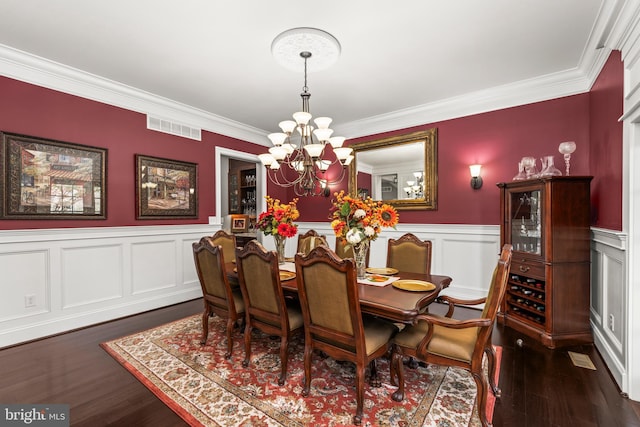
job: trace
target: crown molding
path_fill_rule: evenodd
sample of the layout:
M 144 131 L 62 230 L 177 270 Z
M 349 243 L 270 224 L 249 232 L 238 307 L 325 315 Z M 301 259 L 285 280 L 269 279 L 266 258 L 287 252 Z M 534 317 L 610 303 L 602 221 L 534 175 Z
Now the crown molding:
M 193 127 L 265 146 L 265 131 L 163 97 L 52 61 L 0 44 L 0 75 L 21 81 L 137 112 L 171 119 Z
M 566 72 L 558 73 L 512 84 L 504 85 L 406 109 L 396 111 L 355 121 L 335 127 L 335 132 L 351 138 L 364 136 L 421 125 L 498 110 L 581 93 L 588 91 L 590 81 L 577 70 L 572 70 Z

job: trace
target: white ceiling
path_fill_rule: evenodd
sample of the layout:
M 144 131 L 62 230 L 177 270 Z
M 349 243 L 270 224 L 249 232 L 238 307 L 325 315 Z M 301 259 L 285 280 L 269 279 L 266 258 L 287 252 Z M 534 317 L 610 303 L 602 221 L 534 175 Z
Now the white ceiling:
M 350 138 L 447 118 L 446 114 L 462 115 L 586 91 L 606 58 L 598 48 L 620 9 L 620 0 L 406 0 L 398 2 L 374 0 L 272 1 L 168 0 L 2 0 L 0 4 L 0 74 L 109 102 L 118 93 L 116 104 L 140 111 L 174 116 L 177 120 L 234 136 L 234 126 L 254 135 L 244 139 L 267 143 L 264 134 L 278 130 L 277 123 L 301 108 L 302 74 L 289 70 L 276 63 L 270 52 L 271 41 L 282 31 L 296 27 L 316 27 L 335 35 L 342 47 L 341 57 L 330 69 L 309 73 L 312 115 L 334 117 L 333 128 Z M 166 99 L 182 104 L 177 107 Z

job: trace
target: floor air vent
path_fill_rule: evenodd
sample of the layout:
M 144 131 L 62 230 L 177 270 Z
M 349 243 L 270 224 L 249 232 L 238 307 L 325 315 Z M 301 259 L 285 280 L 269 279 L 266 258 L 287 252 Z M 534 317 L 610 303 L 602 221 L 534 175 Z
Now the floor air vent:
M 201 129 L 195 128 L 175 122 L 147 115 L 147 127 L 148 129 L 166 133 L 183 137 L 199 141 L 201 141 Z

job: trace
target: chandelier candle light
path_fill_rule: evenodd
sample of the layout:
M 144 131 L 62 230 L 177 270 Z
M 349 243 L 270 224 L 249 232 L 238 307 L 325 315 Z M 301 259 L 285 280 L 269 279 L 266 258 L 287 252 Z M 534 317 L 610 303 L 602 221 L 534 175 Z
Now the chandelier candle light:
M 345 248 L 353 247 L 358 279 L 364 279 L 366 275 L 366 253 L 371 241 L 376 240 L 383 227 L 395 227 L 399 219 L 398 213 L 393 206 L 372 200 L 371 197 L 362 198 L 345 195 L 343 190 L 334 194 L 332 218 L 331 226 L 336 237 L 345 243 Z
M 299 196 L 329 196 L 329 185 L 338 183 L 344 178 L 346 167 L 353 160 L 352 149 L 342 146 L 346 138 L 332 135 L 333 131 L 329 126 L 333 120 L 328 117 L 317 117 L 314 121 L 316 128 L 310 123 L 312 116 L 309 111 L 309 102 L 310 94 L 307 84 L 307 65 L 314 53 L 319 51 L 319 67 L 325 67 L 336 60 L 340 52 L 340 45 L 332 35 L 314 28 L 295 28 L 279 34 L 272 44 L 272 54 L 282 62 L 295 60 L 304 62 L 304 84 L 302 94 L 302 110 L 293 114 L 293 120 L 286 120 L 278 123 L 282 131 L 267 135 L 273 144 L 268 153 L 260 154 L 259 158 L 267 170 L 267 174 L 271 182 L 282 187 L 293 187 L 295 194 Z M 341 166 L 340 174 L 335 178 L 329 180 L 327 172 L 328 168 L 338 162 Z M 329 156 L 332 151 L 334 159 Z

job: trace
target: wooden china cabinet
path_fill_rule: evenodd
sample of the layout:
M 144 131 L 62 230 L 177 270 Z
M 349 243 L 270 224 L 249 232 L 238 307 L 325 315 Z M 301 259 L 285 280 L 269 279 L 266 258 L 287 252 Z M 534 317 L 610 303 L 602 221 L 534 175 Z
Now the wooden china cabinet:
M 232 159 L 229 164 L 228 185 L 229 194 L 228 207 L 230 214 L 245 214 L 249 216 L 251 225 L 255 225 L 257 202 L 257 197 L 256 168 L 255 164 Z
M 513 247 L 513 255 L 507 291 L 498 317 L 498 321 L 535 339 L 550 348 L 593 341 L 590 325 L 590 184 L 591 176 L 558 176 L 501 183 L 497 184 L 501 194 L 501 244 L 510 243 Z

